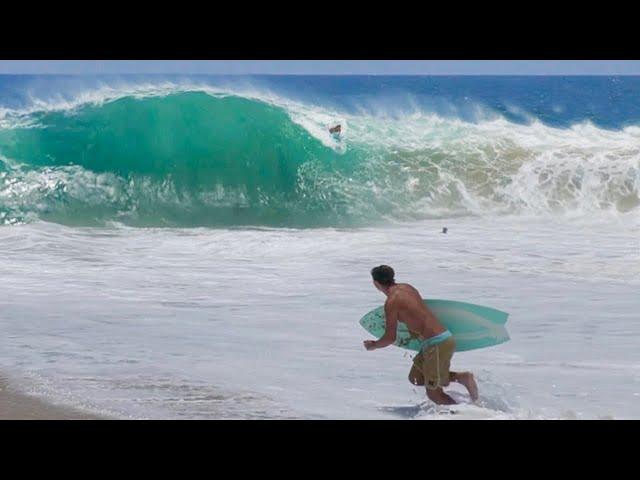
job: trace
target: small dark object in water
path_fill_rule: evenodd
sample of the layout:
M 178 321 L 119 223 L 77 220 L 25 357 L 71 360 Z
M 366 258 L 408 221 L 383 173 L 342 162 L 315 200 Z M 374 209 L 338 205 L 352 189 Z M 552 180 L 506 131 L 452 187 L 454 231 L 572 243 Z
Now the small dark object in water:
M 334 127 L 330 128 L 329 131 L 331 134 L 336 133 L 341 133 L 341 125 L 339 124 Z
M 447 233 L 448 229 L 447 227 L 443 227 L 442 233 L 445 234 Z

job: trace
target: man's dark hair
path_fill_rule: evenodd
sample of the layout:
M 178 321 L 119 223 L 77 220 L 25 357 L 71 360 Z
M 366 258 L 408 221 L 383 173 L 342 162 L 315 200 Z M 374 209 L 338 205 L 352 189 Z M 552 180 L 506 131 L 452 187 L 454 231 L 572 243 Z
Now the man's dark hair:
M 385 265 L 382 265 L 375 267 L 371 270 L 371 274 L 374 280 L 384 286 L 392 286 L 395 282 L 395 278 L 394 280 L 395 273 L 392 267 Z

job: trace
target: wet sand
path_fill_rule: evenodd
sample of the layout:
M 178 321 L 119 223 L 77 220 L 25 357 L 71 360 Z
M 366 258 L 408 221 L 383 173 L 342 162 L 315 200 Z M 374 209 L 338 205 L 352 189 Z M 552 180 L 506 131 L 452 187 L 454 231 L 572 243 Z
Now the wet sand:
M 20 393 L 14 390 L 4 379 L 0 378 L 0 420 L 94 420 L 106 418 L 71 408 L 50 404 L 41 399 Z

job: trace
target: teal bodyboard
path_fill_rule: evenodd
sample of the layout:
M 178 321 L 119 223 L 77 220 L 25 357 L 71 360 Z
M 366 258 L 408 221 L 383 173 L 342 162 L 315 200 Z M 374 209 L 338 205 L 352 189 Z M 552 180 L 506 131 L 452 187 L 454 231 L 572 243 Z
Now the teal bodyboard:
M 510 339 L 505 326 L 509 314 L 505 312 L 491 308 L 468 303 L 446 300 L 431 299 L 424 302 L 443 326 L 451 331 L 456 343 L 456 351 L 465 351 L 484 348 L 504 343 Z M 377 338 L 383 337 L 385 330 L 385 322 L 384 307 L 378 307 L 365 315 L 359 322 L 362 327 Z M 419 339 L 412 337 L 406 325 L 398 321 L 396 340 L 393 345 L 410 350 L 419 351 L 422 343 Z

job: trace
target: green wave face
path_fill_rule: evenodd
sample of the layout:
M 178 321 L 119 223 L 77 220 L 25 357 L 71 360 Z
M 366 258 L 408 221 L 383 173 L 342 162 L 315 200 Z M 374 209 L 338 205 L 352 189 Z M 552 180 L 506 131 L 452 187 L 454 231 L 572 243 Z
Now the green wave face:
M 350 175 L 357 166 L 348 157 L 324 145 L 291 119 L 283 109 L 260 102 L 238 97 L 216 97 L 196 91 L 159 97 L 135 98 L 127 97 L 101 105 L 87 105 L 74 110 L 32 114 L 29 127 L 0 129 L 0 211 L 6 223 L 34 218 L 70 224 L 99 224 L 112 219 L 135 225 L 161 226 L 240 225 L 306 226 L 350 223 L 350 217 L 344 194 L 340 189 L 340 177 Z

